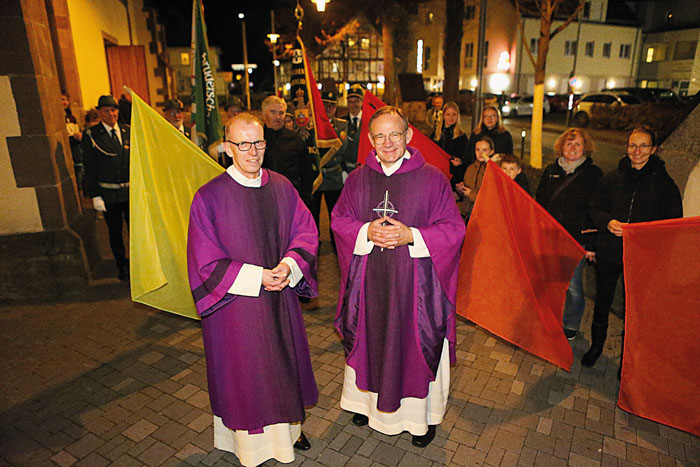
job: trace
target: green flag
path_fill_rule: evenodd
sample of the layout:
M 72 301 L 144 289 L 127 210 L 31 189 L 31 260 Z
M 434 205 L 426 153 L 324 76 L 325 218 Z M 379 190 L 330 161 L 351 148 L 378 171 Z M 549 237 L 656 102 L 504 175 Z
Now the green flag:
M 191 119 L 192 125 L 191 132 L 193 141 L 207 152 L 216 160 L 218 155 L 217 147 L 222 141 L 222 127 L 217 100 L 215 84 L 215 73 L 210 59 L 203 8 L 201 0 L 193 0 L 191 51 L 192 77 L 192 96 Z

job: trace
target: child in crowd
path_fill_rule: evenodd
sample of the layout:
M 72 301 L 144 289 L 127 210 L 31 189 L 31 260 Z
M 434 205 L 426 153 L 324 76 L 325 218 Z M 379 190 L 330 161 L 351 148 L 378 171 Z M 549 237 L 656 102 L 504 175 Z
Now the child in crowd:
M 500 166 L 503 171 L 530 195 L 529 184 L 526 174 L 522 172 L 521 161 L 517 156 L 510 154 L 504 154 L 499 163 Z
M 466 217 L 469 218 L 475 201 L 483 180 L 488 160 L 494 155 L 494 142 L 489 136 L 480 136 L 475 143 L 475 160 L 472 164 L 468 166 L 462 182 L 456 185 L 456 189 L 466 197 Z M 496 157 L 493 162 L 497 162 Z

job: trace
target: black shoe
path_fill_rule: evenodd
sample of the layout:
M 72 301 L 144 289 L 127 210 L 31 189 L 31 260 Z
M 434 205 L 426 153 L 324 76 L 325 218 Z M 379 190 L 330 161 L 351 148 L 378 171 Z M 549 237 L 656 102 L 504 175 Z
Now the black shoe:
M 294 443 L 293 447 L 298 450 L 305 451 L 309 450 L 311 447 L 311 445 L 304 433 L 302 432 L 300 436 L 296 442 Z
M 592 345 L 588 352 L 583 356 L 581 360 L 581 364 L 585 367 L 593 367 L 597 360 L 601 355 L 603 351 L 603 347 L 601 346 Z
M 564 328 L 564 333 L 566 337 L 569 341 L 571 341 L 575 340 L 577 333 L 577 331 L 576 330 L 568 329 Z
M 360 414 L 354 414 L 352 418 L 352 423 L 357 426 L 366 426 L 368 423 L 368 417 L 364 415 Z
M 129 269 L 128 265 L 124 265 L 119 267 L 118 274 L 118 279 L 121 281 L 129 281 L 130 279 Z
M 310 303 L 311 299 L 307 297 L 305 297 L 299 296 L 298 298 L 300 303 L 304 303 L 305 304 Z
M 436 425 L 428 425 L 428 430 L 425 435 L 420 436 L 412 435 L 412 443 L 414 446 L 423 448 L 429 445 L 435 436 L 436 430 Z

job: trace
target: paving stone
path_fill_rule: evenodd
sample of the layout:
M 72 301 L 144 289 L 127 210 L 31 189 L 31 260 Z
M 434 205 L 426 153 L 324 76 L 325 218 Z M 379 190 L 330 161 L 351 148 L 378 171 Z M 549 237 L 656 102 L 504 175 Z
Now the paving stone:
M 329 448 L 325 448 L 321 453 L 316 459 L 320 464 L 330 467 L 345 465 L 349 459 L 349 457 L 339 452 Z
M 370 459 L 383 465 L 392 467 L 398 465 L 404 455 L 405 451 L 395 446 L 382 442 L 380 442 L 369 457 Z
M 143 418 L 130 427 L 123 431 L 123 435 L 137 443 L 140 442 L 151 434 L 158 429 L 158 426 L 144 419 Z
M 78 459 L 66 451 L 62 450 L 49 459 L 53 461 L 58 465 L 62 467 L 66 467 L 74 464 Z

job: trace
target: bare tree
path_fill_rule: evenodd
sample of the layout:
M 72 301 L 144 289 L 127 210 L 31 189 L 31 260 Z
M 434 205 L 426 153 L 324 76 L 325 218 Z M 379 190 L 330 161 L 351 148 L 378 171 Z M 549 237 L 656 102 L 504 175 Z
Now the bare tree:
M 445 8 L 446 16 L 444 32 L 443 55 L 444 80 L 443 87 L 444 96 L 446 101 L 457 101 L 459 90 L 459 80 L 461 64 L 461 47 L 463 35 L 463 22 L 465 6 L 464 0 L 445 0 Z
M 532 120 L 530 154 L 530 163 L 532 167 L 542 168 L 542 129 L 544 86 L 547 56 L 551 40 L 573 22 L 585 4 L 585 0 L 515 0 L 515 6 L 523 45 L 535 70 L 535 79 Z M 539 40 L 537 50 L 537 57 L 534 56 L 525 37 L 523 19 L 522 14 L 539 17 L 540 25 Z M 552 31 L 552 24 L 556 17 L 566 17 L 563 23 Z

